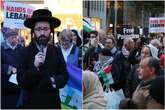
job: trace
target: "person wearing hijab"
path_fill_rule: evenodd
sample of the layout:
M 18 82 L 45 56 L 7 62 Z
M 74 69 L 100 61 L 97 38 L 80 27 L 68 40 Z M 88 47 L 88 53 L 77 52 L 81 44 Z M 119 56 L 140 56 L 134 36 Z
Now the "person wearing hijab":
M 98 76 L 94 73 L 90 71 L 84 71 L 83 74 L 83 109 L 106 109 L 107 100 L 105 96 L 104 98 L 104 94 L 103 89 L 99 80 Z

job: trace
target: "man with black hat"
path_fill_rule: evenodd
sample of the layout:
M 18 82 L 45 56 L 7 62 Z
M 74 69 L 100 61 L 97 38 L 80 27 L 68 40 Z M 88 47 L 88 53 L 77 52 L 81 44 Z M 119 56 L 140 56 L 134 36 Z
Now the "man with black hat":
M 19 71 L 19 74 L 17 78 L 18 79 L 18 83 L 22 89 L 26 94 L 23 98 L 24 102 L 23 103 L 23 107 L 26 108 L 61 108 L 60 104 L 59 89 L 64 87 L 67 82 L 68 78 L 68 73 L 66 69 L 66 65 L 63 57 L 62 54 L 57 47 L 48 43 L 51 37 L 51 33 L 55 34 L 54 33 L 54 28 L 58 27 L 61 23 L 59 19 L 52 17 L 52 13 L 49 10 L 45 9 L 39 9 L 35 11 L 34 10 L 32 17 L 29 19 L 25 20 L 24 25 L 27 27 L 31 29 L 32 42 L 31 42 L 26 51 L 27 53 L 25 57 L 26 61 L 23 66 L 23 69 Z

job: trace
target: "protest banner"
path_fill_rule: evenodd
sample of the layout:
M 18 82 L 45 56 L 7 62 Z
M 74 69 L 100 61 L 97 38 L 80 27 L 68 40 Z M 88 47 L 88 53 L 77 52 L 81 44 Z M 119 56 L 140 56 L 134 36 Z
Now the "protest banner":
M 127 37 L 135 38 L 139 38 L 140 34 L 140 29 L 138 27 L 130 25 L 123 25 L 119 27 L 117 27 L 117 36 L 118 40 L 119 38 L 123 39 Z
M 165 33 L 165 17 L 152 17 L 150 18 L 149 19 L 149 33 Z
M 4 27 L 17 28 L 19 29 L 24 28 L 24 24 L 23 24 L 25 19 L 30 18 L 34 10 L 34 7 L 30 6 L 26 4 L 13 2 L 5 2 L 4 5 Z

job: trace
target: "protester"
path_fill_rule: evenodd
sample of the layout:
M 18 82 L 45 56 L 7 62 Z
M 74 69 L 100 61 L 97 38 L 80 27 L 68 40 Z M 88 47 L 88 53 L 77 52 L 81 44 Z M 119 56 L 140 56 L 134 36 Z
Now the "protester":
M 134 101 L 138 108 L 144 109 L 147 108 L 147 103 L 152 99 L 148 98 L 150 94 L 149 93 L 149 89 L 151 85 L 151 83 L 153 80 L 154 78 L 155 80 L 156 75 L 159 71 L 160 67 L 159 60 L 156 59 L 156 58 L 150 57 L 148 57 L 144 59 L 140 62 L 140 65 L 138 69 L 138 75 L 139 79 L 143 80 L 140 83 L 137 87 L 133 94 L 132 100 Z
M 80 36 L 79 35 L 77 30 L 73 29 L 71 30 L 72 32 L 72 41 L 77 47 L 81 47 L 82 45 L 82 41 Z
M 111 83 L 110 88 L 112 88 L 116 90 L 123 89 L 123 90 L 125 94 L 126 84 L 127 77 L 131 69 L 131 65 L 128 60 L 129 55 L 131 51 L 134 47 L 134 40 L 133 42 L 132 38 L 127 38 L 125 39 L 124 40 L 124 45 L 123 43 L 122 51 L 119 51 L 115 56 L 114 60 L 112 64 L 112 75 L 114 80 L 114 84 L 112 84 Z
M 99 54 L 99 58 L 95 65 L 94 64 L 94 68 L 93 71 L 96 72 L 100 71 L 100 69 L 102 69 L 107 62 L 108 64 L 106 66 L 112 62 L 108 63 L 108 62 L 110 58 L 111 53 L 109 49 L 108 48 L 104 48 L 104 50 L 103 48 Z
M 110 56 L 115 57 L 116 53 L 117 53 L 116 42 L 114 38 L 110 37 L 106 39 L 105 44 L 105 48 L 108 48 L 109 49 L 111 53 Z
M 5 38 L 5 40 L 1 45 L 1 80 L 1 89 L 2 95 L 1 93 L 2 98 L 1 99 L 2 103 L 1 107 L 4 108 L 16 108 L 16 105 L 18 98 L 20 90 L 16 82 L 14 82 L 14 79 L 12 83 L 11 78 L 13 79 L 13 76 L 17 75 L 18 68 L 19 69 L 20 69 L 23 62 L 24 52 L 23 48 L 22 46 L 18 44 L 18 31 L 19 30 L 15 29 L 6 28 L 5 32 L 3 33 Z
M 90 71 L 83 71 L 83 109 L 106 109 L 106 107 L 107 101 L 105 96 L 104 95 L 103 89 L 99 80 L 99 79 L 96 74 Z
M 98 32 L 96 31 L 91 31 L 90 34 L 89 43 L 88 41 L 89 45 L 89 49 L 90 47 L 91 46 L 95 47 L 98 46 L 99 41 Z
M 150 98 L 153 100 L 149 100 L 151 101 L 147 103 L 147 109 L 165 109 L 164 96 L 164 76 L 160 76 L 158 77 L 152 81 L 151 86 L 149 90 Z
M 101 48 L 104 48 L 105 42 L 107 38 L 107 34 L 106 33 L 104 30 L 100 29 L 98 32 L 99 42 L 99 46 L 100 44 Z
M 72 36 L 72 32 L 73 31 L 64 29 L 60 34 L 60 36 L 59 34 L 61 44 L 60 48 L 62 52 L 65 62 L 72 64 L 77 67 L 82 68 L 81 63 L 80 56 L 81 58 L 81 52 L 80 54 L 81 50 L 80 51 L 79 47 L 75 46 L 77 45 L 73 43 Z
M 139 67 L 139 63 L 137 64 L 131 68 L 131 70 L 127 78 L 126 93 L 126 97 L 130 97 L 131 98 L 133 93 L 140 82 L 141 81 L 138 77 L 138 71 L 137 71 Z M 141 56 L 140 60 L 142 61 L 144 58 L 150 57 L 154 57 L 158 58 L 156 56 L 158 55 L 158 51 L 157 50 L 154 46 L 150 45 L 146 45 L 142 47 Z M 157 75 L 161 74 L 162 73 L 158 73 Z
M 64 87 L 67 82 L 68 78 L 68 74 L 67 72 L 66 65 L 61 52 L 54 44 L 48 43 L 51 38 L 51 33 L 54 33 L 54 28 L 58 27 L 61 23 L 60 20 L 52 16 L 52 14 L 49 10 L 45 9 L 39 9 L 34 11 L 31 18 L 25 20 L 24 24 L 26 27 L 31 29 L 32 35 L 32 40 L 30 44 L 26 49 L 26 56 L 23 57 L 26 59 L 23 66 L 18 75 L 17 80 L 18 78 L 18 83 L 22 90 L 26 92 L 26 96 L 23 96 L 25 102 L 23 102 L 23 107 L 21 108 L 37 108 L 44 109 L 42 108 L 48 109 L 52 108 L 56 109 L 60 109 L 61 107 L 61 103 L 59 95 L 59 89 Z
M 25 38 L 23 36 L 19 36 L 18 39 L 18 43 L 24 47 L 25 47 Z
M 144 44 L 143 40 L 142 39 L 144 38 L 140 38 L 136 40 L 135 45 L 133 49 L 130 54 L 128 60 L 129 58 L 129 61 L 131 64 L 133 66 L 139 63 L 140 61 L 140 56 L 142 48 Z
M 100 45 L 99 44 L 100 40 L 99 42 L 98 32 L 96 31 L 92 31 L 90 34 L 90 39 L 88 45 L 89 43 L 89 47 L 85 53 L 83 61 L 84 65 L 84 69 L 87 69 L 93 71 L 93 68 L 96 62 L 97 60 L 98 62 L 98 56 L 100 52 L 103 47 Z
M 151 44 L 157 48 L 158 50 L 158 56 L 160 56 L 161 46 L 161 44 L 159 40 L 157 39 L 153 39 L 150 41 L 150 45 Z
M 108 85 L 113 82 L 109 75 L 110 74 L 111 74 L 109 70 L 110 70 L 112 62 L 113 62 L 113 57 L 110 56 L 111 54 L 110 50 L 106 48 L 103 48 L 99 54 L 99 59 L 94 66 L 93 72 L 94 71 L 99 77 L 99 79 L 102 85 L 104 91 Z

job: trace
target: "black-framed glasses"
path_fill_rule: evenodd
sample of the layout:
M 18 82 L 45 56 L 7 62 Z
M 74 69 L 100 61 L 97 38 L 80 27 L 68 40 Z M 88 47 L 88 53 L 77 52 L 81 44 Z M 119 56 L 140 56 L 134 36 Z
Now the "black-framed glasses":
M 38 27 L 33 29 L 36 31 L 42 31 L 40 30 L 47 31 L 51 29 L 48 27 Z
M 92 35 L 91 34 L 90 38 L 96 38 L 96 36 Z

